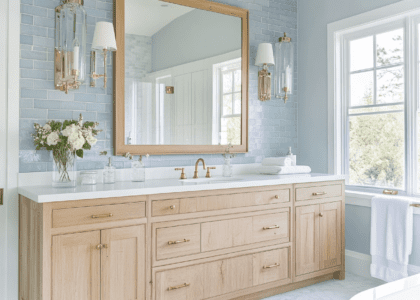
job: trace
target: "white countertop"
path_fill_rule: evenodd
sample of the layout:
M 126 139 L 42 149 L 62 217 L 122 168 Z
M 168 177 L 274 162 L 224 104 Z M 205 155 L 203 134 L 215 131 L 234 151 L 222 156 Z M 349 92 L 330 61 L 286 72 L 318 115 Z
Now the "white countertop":
M 227 179 L 223 177 L 213 177 L 211 182 L 205 182 L 204 179 L 200 179 L 196 182 L 189 180 L 185 181 L 177 179 L 164 179 L 146 180 L 146 182 L 130 182 L 126 181 L 113 184 L 99 184 L 91 186 L 78 186 L 74 188 L 54 188 L 51 186 L 24 186 L 18 188 L 18 193 L 38 203 L 54 202 L 89 199 L 158 194 L 184 192 L 238 188 L 265 186 L 287 184 L 343 180 L 346 178 L 340 175 L 316 174 L 271 175 L 262 175 L 251 174 L 247 175 L 240 175 L 234 176 L 232 180 L 228 182 L 220 182 Z

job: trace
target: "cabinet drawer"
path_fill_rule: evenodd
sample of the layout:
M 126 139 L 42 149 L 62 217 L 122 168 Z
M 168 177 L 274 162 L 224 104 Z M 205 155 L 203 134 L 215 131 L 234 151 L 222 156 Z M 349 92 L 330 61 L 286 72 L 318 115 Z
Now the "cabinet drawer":
M 236 247 L 244 245 L 277 239 L 284 239 L 283 242 L 289 242 L 289 212 L 281 212 L 283 213 L 266 214 L 249 217 L 239 218 L 234 218 L 225 220 L 210 222 L 205 222 L 201 224 L 201 251 L 204 252 Z
M 325 198 L 337 197 L 342 196 L 342 185 L 340 184 L 334 184 L 332 185 L 324 185 L 308 187 L 296 188 L 296 201 L 309 200 Z
M 53 210 L 52 215 L 52 222 L 53 228 L 93 224 L 114 221 L 132 219 L 141 218 L 145 217 L 145 202 L 138 202 L 134 203 L 130 203 L 110 205 L 94 206 L 88 207 L 70 208 Z
M 194 224 L 190 225 L 178 226 L 174 227 L 160 228 L 156 230 L 156 254 L 157 260 L 159 260 L 200 253 L 200 224 Z
M 179 214 L 179 206 L 180 202 L 178 198 L 173 200 L 153 201 L 152 204 L 152 216 L 175 215 L 174 214 Z
M 285 279 L 290 278 L 289 271 L 289 260 L 290 254 L 289 252 L 290 248 L 289 247 L 285 248 L 279 249 L 253 254 L 253 284 L 254 286 L 271 282 Z

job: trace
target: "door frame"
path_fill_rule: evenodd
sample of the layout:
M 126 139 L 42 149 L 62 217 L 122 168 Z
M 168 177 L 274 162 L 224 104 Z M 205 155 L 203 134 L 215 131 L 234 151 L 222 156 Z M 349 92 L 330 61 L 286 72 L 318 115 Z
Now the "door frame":
M 18 194 L 17 190 L 19 167 L 19 118 L 14 117 L 19 115 L 19 106 L 20 90 L 19 85 L 20 73 L 19 66 L 20 44 L 20 1 L 12 0 L 0 1 L 0 25 L 2 29 L 0 33 L 0 66 L 0 188 L 4 188 L 4 204 L 0 208 L 0 296 L 0 300 L 18 299 L 18 247 L 19 243 L 18 224 Z

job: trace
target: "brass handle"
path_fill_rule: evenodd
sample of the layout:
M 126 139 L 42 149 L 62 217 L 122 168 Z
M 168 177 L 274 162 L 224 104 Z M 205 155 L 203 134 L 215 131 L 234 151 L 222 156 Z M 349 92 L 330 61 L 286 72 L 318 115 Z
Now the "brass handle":
M 180 179 L 187 179 L 187 178 L 184 171 L 185 171 L 185 168 L 175 168 L 176 171 L 182 171 L 181 174 Z
M 396 190 L 385 190 L 384 189 L 383 194 L 390 195 L 397 195 L 398 193 L 398 191 Z
M 326 195 L 328 193 L 324 192 L 315 192 L 311 194 L 314 196 Z
M 96 249 L 100 250 L 103 249 L 108 248 L 108 245 L 106 244 L 100 244 L 96 246 Z
M 281 265 L 277 263 L 276 264 L 267 266 L 263 266 L 263 269 L 268 269 L 278 267 Z
M 275 199 L 279 199 L 279 195 L 275 195 Z
M 99 218 L 104 218 L 113 217 L 113 214 L 111 213 L 108 214 L 94 215 L 92 215 L 93 220 L 94 219 Z
M 267 230 L 280 228 L 279 227 L 279 225 L 276 225 L 268 227 L 263 227 L 263 230 Z
M 177 286 L 169 287 L 168 290 L 169 291 L 182 288 L 190 286 L 190 283 L 185 283 Z
M 319 216 L 322 217 L 324 216 L 323 213 L 319 213 Z
M 207 178 L 211 178 L 211 175 L 210 170 L 213 170 L 217 168 L 215 167 L 207 167 L 206 179 Z
M 173 245 L 183 243 L 190 242 L 190 240 L 188 239 L 183 239 L 185 240 L 177 241 L 169 241 L 168 243 L 169 245 Z
M 171 210 L 172 208 L 172 210 L 176 208 L 176 206 L 175 205 L 171 205 L 170 208 Z

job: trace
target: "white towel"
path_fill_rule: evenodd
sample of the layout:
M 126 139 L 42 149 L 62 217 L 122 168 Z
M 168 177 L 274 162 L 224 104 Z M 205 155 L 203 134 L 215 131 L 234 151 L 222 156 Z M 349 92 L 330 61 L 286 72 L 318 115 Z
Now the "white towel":
M 308 166 L 259 166 L 257 171 L 261 174 L 277 175 L 288 174 L 290 174 L 311 173 L 311 168 Z
M 388 282 L 394 281 L 408 276 L 407 268 L 409 257 L 412 251 L 413 237 L 413 207 L 410 206 L 411 200 L 401 197 L 377 196 L 372 199 L 371 216 L 371 243 L 370 252 L 372 256 L 372 263 L 370 269 L 372 277 L 378 278 Z
M 292 160 L 288 157 L 272 157 L 270 158 L 264 158 L 262 162 L 262 165 L 265 166 L 291 166 L 292 164 Z

